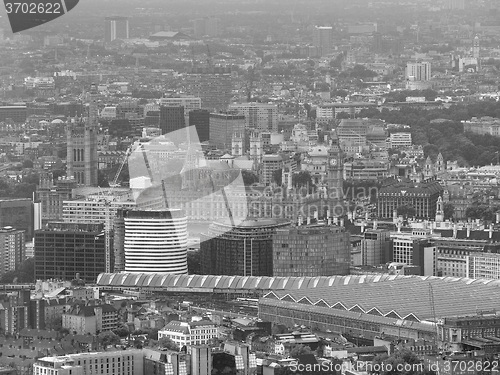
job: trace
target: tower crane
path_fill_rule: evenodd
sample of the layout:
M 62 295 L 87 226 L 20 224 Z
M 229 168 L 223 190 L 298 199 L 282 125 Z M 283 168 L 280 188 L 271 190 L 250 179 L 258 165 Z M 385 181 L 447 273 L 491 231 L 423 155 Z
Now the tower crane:
M 436 331 L 436 335 L 434 341 L 436 348 L 438 347 L 439 333 L 439 327 L 438 327 L 436 315 L 435 308 L 434 294 L 432 284 L 433 283 L 429 282 L 429 300 L 431 308 L 432 317 L 434 322 Z

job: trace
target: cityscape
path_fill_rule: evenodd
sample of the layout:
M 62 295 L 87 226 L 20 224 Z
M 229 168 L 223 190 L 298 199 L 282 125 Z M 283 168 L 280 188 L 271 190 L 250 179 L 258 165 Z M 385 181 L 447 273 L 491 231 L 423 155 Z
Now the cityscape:
M 500 0 L 176 0 L 21 0 L 17 3 L 0 5 L 0 375 L 477 375 L 500 374 Z M 11 24 L 14 9 L 26 13 L 30 4 L 46 11 L 54 2 L 64 13 L 23 26 Z

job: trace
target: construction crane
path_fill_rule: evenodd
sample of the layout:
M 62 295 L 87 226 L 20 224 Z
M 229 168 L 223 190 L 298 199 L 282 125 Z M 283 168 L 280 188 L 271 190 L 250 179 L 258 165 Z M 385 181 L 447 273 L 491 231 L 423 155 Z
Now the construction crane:
M 429 301 L 431 308 L 432 317 L 434 322 L 436 331 L 436 335 L 434 341 L 437 350 L 438 345 L 439 333 L 439 327 L 438 327 L 436 315 L 435 308 L 434 294 L 432 284 L 433 283 L 429 282 Z
M 126 152 L 118 170 L 111 184 L 110 185 L 111 188 L 110 193 L 114 190 L 113 189 L 120 186 L 120 184 L 118 184 L 118 179 L 122 171 L 125 164 L 127 163 L 128 157 L 130 154 L 132 150 L 132 146 L 129 146 Z

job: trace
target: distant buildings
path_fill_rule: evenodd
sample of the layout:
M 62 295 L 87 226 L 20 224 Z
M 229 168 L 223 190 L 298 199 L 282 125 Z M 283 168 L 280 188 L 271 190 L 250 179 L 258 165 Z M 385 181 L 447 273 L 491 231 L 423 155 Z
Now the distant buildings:
M 500 121 L 498 118 L 486 117 L 479 118 L 473 117 L 471 120 L 463 122 L 464 126 L 464 132 L 469 132 L 477 134 L 486 135 L 490 135 L 500 137 Z
M 123 212 L 124 228 L 124 238 L 125 272 L 166 272 L 176 274 L 187 274 L 187 219 L 181 210 L 128 210 Z
M 26 106 L 0 106 L 0 122 L 9 119 L 17 123 L 24 123 L 26 120 L 28 115 L 28 111 Z
M 206 36 L 211 37 L 215 37 L 219 36 L 220 32 L 220 19 L 213 17 L 205 17 L 199 19 L 193 20 L 193 35 L 198 38 Z
M 160 106 L 169 107 L 184 107 L 185 123 L 187 124 L 189 121 L 189 113 L 192 111 L 201 109 L 201 99 L 198 97 L 191 97 L 184 96 L 180 97 L 166 97 L 160 99 Z
M 477 279 L 500 279 L 500 254 L 496 253 L 483 253 L 479 252 L 477 253 L 473 253 L 468 256 L 467 257 L 466 267 L 468 271 L 466 277 Z
M 403 147 L 411 147 L 412 145 L 412 140 L 411 133 L 403 132 L 399 132 L 397 133 L 391 133 L 389 139 L 389 143 L 388 148 L 394 148 L 392 149 Z
M 117 39 L 129 39 L 129 19 L 126 17 L 115 16 L 111 17 L 105 17 L 105 32 L 104 39 L 105 43 L 109 43 Z
M 107 331 L 111 331 L 118 328 L 118 312 L 112 305 L 103 305 L 75 304 L 71 309 L 62 315 L 62 327 L 67 329 L 72 333 L 82 335 L 95 335 L 101 332 Z
M 431 62 L 408 62 L 406 68 L 406 88 L 410 90 L 421 90 L 431 88 L 430 80 L 432 76 L 431 73 Z
M 63 201 L 71 199 L 72 195 L 72 189 L 76 188 L 77 186 L 76 180 L 72 178 L 60 177 L 54 184 L 53 174 L 49 172 L 42 172 L 39 176 L 39 184 L 37 187 L 36 195 L 38 200 L 41 204 L 41 223 L 43 225 L 50 221 L 61 221 L 63 218 Z
M 299 226 L 291 228 L 279 228 L 273 236 L 273 276 L 278 277 L 288 277 L 345 275 L 349 274 L 351 244 L 350 243 L 350 235 L 342 228 L 336 226 L 314 225 L 309 226 Z
M 214 223 L 210 226 L 208 237 L 202 234 L 202 241 L 200 249 L 201 274 L 224 275 L 257 276 L 273 276 L 273 235 L 277 229 L 288 226 L 290 221 L 275 219 L 245 220 L 237 226 L 233 226 L 229 223 Z
M 255 103 L 250 103 L 231 104 L 228 110 L 233 110 L 245 116 L 245 129 L 253 129 L 261 131 L 266 131 L 277 132 L 278 128 L 278 108 L 275 104 Z
M 208 344 L 213 339 L 218 337 L 218 328 L 212 321 L 204 320 L 194 322 L 188 322 L 172 321 L 160 330 L 158 332 L 158 339 L 160 340 L 164 337 L 171 340 L 181 348 L 187 345 L 197 345 Z
M 201 98 L 201 104 L 202 108 L 214 111 L 226 110 L 231 101 L 232 95 L 233 83 L 229 68 L 207 67 L 209 68 L 194 68 L 191 73 L 187 74 L 186 78 L 187 84 L 187 90 L 190 95 Z
M 209 134 L 211 143 L 224 150 L 231 150 L 232 146 L 232 138 L 235 133 L 240 134 L 244 132 L 245 126 L 245 116 L 233 113 L 211 113 L 209 120 Z
M 361 242 L 361 262 L 363 266 L 377 266 L 385 263 L 393 257 L 390 255 L 391 247 L 390 231 L 382 229 L 367 229 L 363 234 L 363 238 Z
M 51 222 L 43 229 L 35 231 L 34 247 L 35 257 L 35 279 L 45 280 L 50 279 L 73 280 L 79 274 L 82 280 L 89 283 L 94 283 L 100 273 L 105 272 L 105 237 L 103 224 L 85 224 L 73 223 Z
M 0 277 L 7 272 L 16 270 L 21 262 L 25 260 L 25 234 L 23 230 L 18 230 L 11 227 L 0 228 Z
M 316 26 L 313 32 L 313 43 L 316 48 L 320 51 L 320 56 L 327 56 L 332 52 L 333 48 L 333 28 L 326 26 Z

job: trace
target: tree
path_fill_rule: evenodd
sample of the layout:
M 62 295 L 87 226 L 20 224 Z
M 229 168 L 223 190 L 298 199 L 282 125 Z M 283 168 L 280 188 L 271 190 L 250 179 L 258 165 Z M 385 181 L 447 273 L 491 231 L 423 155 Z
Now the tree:
M 250 186 L 254 184 L 259 182 L 259 180 L 258 176 L 254 173 L 250 171 L 246 170 L 242 170 L 242 175 L 243 181 L 245 186 Z
M 191 274 L 200 274 L 201 270 L 200 260 L 200 256 L 199 251 L 188 251 L 187 255 L 188 273 Z
M 166 337 L 162 337 L 158 340 L 158 344 L 160 348 L 165 348 L 169 350 L 178 351 L 179 351 L 179 348 L 177 344 L 170 339 Z
M 23 162 L 23 168 L 29 169 L 33 168 L 33 161 L 32 161 L 29 159 L 25 159 Z
M 312 179 L 309 172 L 307 171 L 302 171 L 292 176 L 292 182 L 293 186 L 298 188 L 302 187 L 313 186 Z
M 403 216 L 404 218 L 413 217 L 415 216 L 416 211 L 414 207 L 409 205 L 405 205 L 397 207 L 397 212 L 398 216 Z
M 445 220 L 452 219 L 454 215 L 454 211 L 455 209 L 452 203 L 444 203 L 443 208 L 444 214 L 444 218 Z
M 290 357 L 295 358 L 296 358 L 303 355 L 313 354 L 313 353 L 310 347 L 302 344 L 298 344 L 300 345 L 295 345 L 290 351 Z
M 108 346 L 109 345 L 113 345 L 120 344 L 120 339 L 116 334 L 111 331 L 103 331 L 105 332 L 101 332 L 98 336 L 98 342 L 104 347 Z
M 282 177 L 282 169 L 278 169 L 273 172 L 272 178 L 273 182 L 274 182 L 279 186 L 281 186 L 283 184 Z
M 128 329 L 124 327 L 121 327 L 114 330 L 113 333 L 119 337 L 122 338 L 128 337 L 130 333 Z
M 430 374 L 429 372 L 424 370 L 424 367 L 416 354 L 406 349 L 396 351 L 390 356 L 384 354 L 376 356 L 373 360 L 373 364 L 371 373 L 379 375 L 415 375 Z M 373 369 L 380 369 L 380 372 L 373 371 Z M 404 366 L 409 364 L 413 366 Z
M 23 262 L 17 267 L 15 271 L 11 271 L 4 273 L 0 279 L 0 283 L 3 284 L 13 283 L 17 277 L 17 282 L 22 283 L 35 283 L 34 276 L 34 258 L 29 258 Z

